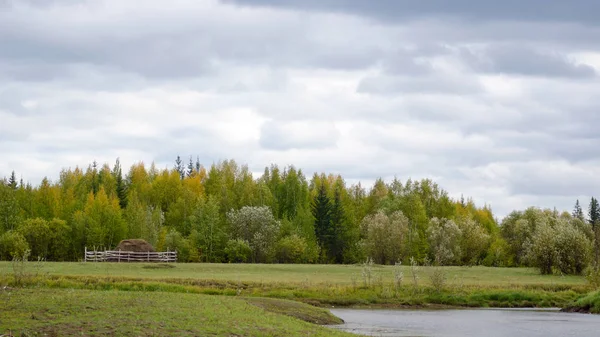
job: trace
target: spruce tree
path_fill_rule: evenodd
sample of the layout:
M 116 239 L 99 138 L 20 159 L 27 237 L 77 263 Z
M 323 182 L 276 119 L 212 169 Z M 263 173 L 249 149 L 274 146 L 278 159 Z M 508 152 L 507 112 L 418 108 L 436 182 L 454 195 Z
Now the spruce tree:
M 116 189 L 117 195 L 119 199 L 119 204 L 122 210 L 127 207 L 127 190 L 122 174 L 122 170 L 119 158 L 117 158 L 112 174 L 115 179 L 116 183 Z
M 187 177 L 191 177 L 194 172 L 194 164 L 192 158 L 192 156 L 190 156 L 188 165 L 187 170 Z
M 597 228 L 600 223 L 600 206 L 597 199 L 593 197 L 592 196 L 590 204 L 588 216 L 589 218 L 589 222 L 594 230 Z
M 185 177 L 185 170 L 183 162 L 180 156 L 178 155 L 175 162 L 175 168 L 178 172 L 182 181 Z
M 343 259 L 343 253 L 345 244 L 344 239 L 345 213 L 341 198 L 341 193 L 339 188 L 336 188 L 333 203 L 331 207 L 330 226 L 330 240 L 328 243 L 328 249 L 330 257 L 334 259 L 336 263 L 342 263 Z
M 199 156 L 198 155 L 196 160 L 195 167 L 195 168 L 197 172 L 200 172 L 201 167 L 201 163 L 200 162 Z
M 575 218 L 577 218 L 583 221 L 585 221 L 585 217 L 582 209 L 580 205 L 579 200 L 576 200 L 576 205 L 575 203 L 574 209 L 572 215 Z
M 15 171 L 12 171 L 9 181 L 9 186 L 14 190 L 16 190 L 18 185 L 17 183 L 16 174 L 15 176 Z
M 314 225 L 315 234 L 318 244 L 322 250 L 326 250 L 327 244 L 330 240 L 331 210 L 332 209 L 329 197 L 328 198 L 326 188 L 323 182 L 321 182 L 316 196 L 311 207 L 312 213 L 315 220 Z
M 593 196 L 590 203 L 589 212 L 589 221 L 592 227 L 594 234 L 595 238 L 594 243 L 594 267 L 597 271 L 600 266 L 600 206 L 597 199 L 596 200 Z

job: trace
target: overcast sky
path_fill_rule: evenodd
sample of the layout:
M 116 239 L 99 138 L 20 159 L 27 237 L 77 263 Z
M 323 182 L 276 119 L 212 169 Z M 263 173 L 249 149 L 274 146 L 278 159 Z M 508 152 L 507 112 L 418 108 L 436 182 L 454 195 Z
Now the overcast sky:
M 310 176 L 314 171 L 340 173 L 351 183 L 359 180 L 368 185 L 376 178 L 432 178 L 455 197 L 471 195 L 480 206 L 488 202 L 498 216 L 533 205 L 571 210 L 575 200 L 600 195 L 600 20 L 599 0 L 416 1 L 368 0 L 172 0 L 168 1 L 98 0 L 0 0 L 0 178 L 13 171 L 37 186 L 44 175 L 55 181 L 62 167 L 86 166 L 93 161 L 113 163 L 118 156 L 126 167 L 137 161 L 171 167 L 176 156 L 199 155 L 205 167 L 222 159 L 234 159 L 258 173 L 271 163 L 297 166 Z

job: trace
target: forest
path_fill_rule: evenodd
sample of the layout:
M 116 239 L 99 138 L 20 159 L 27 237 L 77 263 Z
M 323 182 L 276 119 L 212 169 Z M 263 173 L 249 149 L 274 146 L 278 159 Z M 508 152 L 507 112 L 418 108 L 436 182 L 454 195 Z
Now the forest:
M 376 180 L 373 186 L 348 185 L 340 174 L 316 173 L 309 177 L 292 165 L 281 168 L 276 165 L 267 166 L 260 177 L 254 178 L 247 166 L 228 159 L 214 164 L 207 168 L 191 158 L 187 164 L 178 156 L 172 169 L 159 169 L 153 164 L 135 163 L 125 174 L 118 159 L 114 165 L 93 163 L 86 168 L 62 169 L 57 182 L 44 178 L 37 187 L 18 179 L 15 172 L 0 181 L 0 259 L 9 260 L 24 256 L 51 261 L 81 261 L 85 250 L 113 249 L 122 239 L 141 238 L 152 244 L 157 251 L 176 250 L 180 262 L 267 263 L 321 263 L 352 264 L 371 259 L 375 264 L 474 265 L 513 267 L 525 266 L 538 267 L 541 273 L 582 274 L 589 265 L 598 266 L 600 209 L 597 199 L 591 198 L 587 215 L 577 200 L 572 213 L 533 207 L 514 211 L 500 221 L 496 220 L 489 205 L 477 206 L 470 198 L 454 200 L 432 180 Z

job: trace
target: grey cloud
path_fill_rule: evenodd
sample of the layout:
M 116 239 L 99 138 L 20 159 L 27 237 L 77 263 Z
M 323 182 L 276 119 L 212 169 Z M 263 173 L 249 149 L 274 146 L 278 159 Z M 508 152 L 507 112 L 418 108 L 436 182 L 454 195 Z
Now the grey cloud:
M 402 93 L 425 93 L 474 95 L 480 92 L 481 88 L 476 80 L 469 80 L 465 78 L 454 78 L 442 75 L 440 76 L 416 77 L 391 77 L 385 76 L 367 77 L 361 80 L 357 88 L 357 92 L 364 93 L 390 95 L 394 95 Z
M 211 76 L 225 63 L 251 65 L 267 65 L 271 67 L 321 68 L 328 69 L 358 69 L 368 67 L 376 63 L 383 51 L 375 45 L 367 43 L 357 44 L 350 36 L 331 42 L 326 36 L 313 36 L 310 31 L 322 28 L 319 22 L 302 21 L 294 16 L 289 22 L 282 19 L 261 21 L 260 17 L 266 14 L 240 19 L 230 10 L 205 9 L 197 19 L 182 12 L 180 16 L 166 15 L 158 20 L 149 21 L 142 15 L 131 14 L 131 23 L 125 24 L 117 17 L 104 17 L 106 25 L 93 21 L 83 26 L 80 21 L 68 19 L 55 24 L 61 14 L 66 16 L 89 15 L 90 9 L 85 10 L 80 7 L 63 6 L 55 10 L 49 16 L 38 15 L 36 25 L 32 25 L 25 6 L 11 13 L 0 13 L 0 42 L 5 48 L 0 49 L 0 62 L 12 64 L 13 68 L 6 70 L 15 80 L 27 80 L 32 78 L 31 72 L 19 67 L 19 63 L 32 64 L 45 63 L 38 66 L 42 74 L 35 76 L 40 80 L 53 79 L 61 65 L 83 63 L 94 66 L 118 69 L 126 73 L 136 73 L 152 79 L 181 79 Z M 178 20 L 182 20 L 181 24 L 175 25 Z M 222 20 L 214 20 L 215 15 Z M 62 76 L 69 77 L 65 71 Z
M 533 0 L 523 1 L 517 0 L 495 1 L 482 1 L 460 0 L 449 1 L 441 0 L 431 0 L 427 1 L 413 0 L 398 1 L 394 0 L 380 0 L 376 1 L 362 0 L 224 0 L 225 3 L 233 3 L 245 6 L 267 6 L 296 9 L 338 12 L 367 16 L 386 21 L 396 21 L 434 16 L 453 16 L 468 20 L 504 20 L 584 22 L 594 25 L 598 23 L 596 13 L 600 11 L 600 3 L 594 0 L 574 0 L 570 1 L 554 0 Z
M 525 45 L 516 45 L 494 44 L 487 48 L 479 54 L 471 52 L 463 48 L 460 54 L 470 67 L 477 71 L 488 73 L 497 73 L 514 74 L 549 77 L 549 76 L 558 77 L 589 78 L 596 75 L 595 69 L 590 66 L 582 64 L 577 64 L 572 60 L 558 52 L 552 50 L 548 51 L 537 50 Z
M 600 181 L 597 177 L 597 172 L 590 170 L 591 168 L 567 166 L 562 163 L 552 163 L 537 161 L 521 164 L 516 164 L 512 165 L 510 170 L 511 176 L 509 180 L 509 190 L 511 194 L 542 196 L 595 195 L 600 188 Z

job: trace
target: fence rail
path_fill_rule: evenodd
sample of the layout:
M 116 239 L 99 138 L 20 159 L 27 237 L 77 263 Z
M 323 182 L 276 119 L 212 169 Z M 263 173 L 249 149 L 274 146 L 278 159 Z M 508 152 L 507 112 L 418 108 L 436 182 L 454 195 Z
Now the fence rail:
M 157 252 L 143 252 L 121 251 L 88 251 L 86 247 L 85 254 L 85 262 L 177 262 L 177 251 Z

